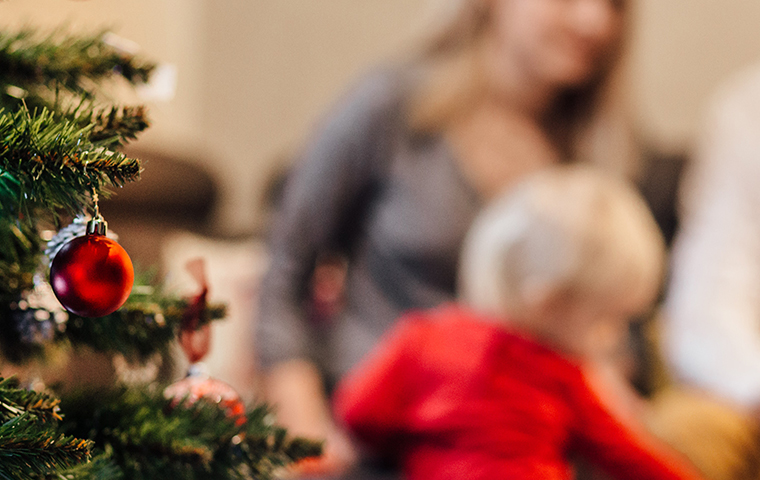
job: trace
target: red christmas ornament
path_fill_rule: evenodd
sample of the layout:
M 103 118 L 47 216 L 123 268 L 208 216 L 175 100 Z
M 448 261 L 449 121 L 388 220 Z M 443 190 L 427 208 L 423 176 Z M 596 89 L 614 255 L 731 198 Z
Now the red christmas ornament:
M 192 404 L 199 400 L 210 402 L 219 406 L 224 409 L 227 417 L 235 419 L 235 423 L 240 426 L 246 422 L 245 411 L 245 406 L 241 398 L 232 386 L 220 380 L 210 377 L 206 368 L 200 361 L 208 354 L 211 342 L 211 325 L 207 324 L 199 326 L 202 317 L 205 313 L 207 306 L 208 285 L 206 280 L 205 265 L 202 259 L 193 259 L 187 263 L 186 268 L 199 284 L 200 292 L 190 302 L 184 313 L 180 327 L 179 342 L 191 365 L 185 378 L 167 387 L 164 391 L 165 397 L 173 399 L 173 407 L 183 400 L 188 404 Z
M 90 221 L 87 226 L 87 233 L 68 242 L 58 251 L 52 262 L 50 272 L 50 283 L 57 298 L 67 311 L 83 317 L 103 317 L 115 311 L 124 304 L 130 293 L 134 282 L 134 272 L 132 262 L 125 250 L 113 240 L 105 236 L 106 225 L 100 216 Z

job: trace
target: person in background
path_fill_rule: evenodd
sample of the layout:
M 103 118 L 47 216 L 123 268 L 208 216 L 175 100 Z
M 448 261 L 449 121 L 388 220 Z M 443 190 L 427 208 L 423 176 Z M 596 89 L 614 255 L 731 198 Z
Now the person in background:
M 334 424 L 327 399 L 336 383 L 378 340 L 404 310 L 431 307 L 454 299 L 460 249 L 465 233 L 483 204 L 531 172 L 559 163 L 587 162 L 624 177 L 635 174 L 636 163 L 620 90 L 624 33 L 629 6 L 626 0 L 434 0 L 437 15 L 419 48 L 397 65 L 378 69 L 362 80 L 325 119 L 290 176 L 269 239 L 271 265 L 261 284 L 257 317 L 257 353 L 269 401 L 274 404 L 280 421 L 295 433 L 327 439 L 323 460 L 308 467 L 314 474 L 345 471 L 356 459 L 350 440 Z M 346 260 L 344 309 L 329 322 L 309 323 L 305 310 L 314 267 L 337 253 Z
M 674 380 L 698 391 L 703 397 L 696 402 L 682 392 L 669 396 L 669 435 L 680 442 L 683 450 L 700 451 L 716 474 L 713 479 L 760 478 L 760 315 L 760 150 L 760 64 L 741 72 L 723 86 L 713 100 L 694 157 L 686 172 L 681 191 L 680 227 L 674 246 L 671 275 L 664 308 L 662 344 L 666 361 Z M 690 419 L 682 413 L 688 408 L 693 413 Z
M 647 310 L 656 297 L 662 279 L 665 251 L 662 236 L 643 199 L 627 184 L 581 166 L 550 167 L 528 179 L 489 206 L 475 222 L 464 246 L 462 265 L 462 296 L 459 302 L 406 314 L 371 352 L 339 385 L 334 398 L 336 416 L 373 452 L 399 461 L 408 480 L 463 480 L 522 479 L 562 480 L 574 478 L 569 454 L 583 454 L 618 479 L 681 480 L 702 478 L 694 467 L 627 418 L 618 417 L 607 409 L 589 380 L 602 338 L 624 334 L 630 316 Z

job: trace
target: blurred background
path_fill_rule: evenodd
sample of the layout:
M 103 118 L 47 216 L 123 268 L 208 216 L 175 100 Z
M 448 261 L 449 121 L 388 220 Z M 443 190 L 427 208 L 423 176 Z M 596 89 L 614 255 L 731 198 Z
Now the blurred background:
M 134 147 L 188 161 L 205 169 L 217 185 L 219 197 L 213 220 L 217 232 L 225 235 L 255 232 L 265 221 L 259 206 L 270 176 L 291 156 L 319 116 L 363 70 L 401 52 L 425 14 L 426 0 L 390 0 L 376 1 L 330 0 L 135 0 L 126 3 L 113 0 L 6 0 L 0 4 L 0 24 L 4 27 L 67 25 L 71 30 L 93 31 L 105 26 L 137 44 L 145 56 L 176 69 L 176 91 L 172 100 L 150 102 L 153 126 Z M 632 3 L 634 9 L 633 46 L 631 73 L 634 106 L 639 128 L 646 142 L 658 151 L 670 154 L 687 150 L 695 136 L 703 106 L 716 85 L 730 73 L 760 56 L 760 36 L 756 35 L 760 17 L 760 3 L 753 0 L 639 0 Z
M 210 364 L 213 374 L 233 384 L 245 396 L 254 393 L 251 321 L 257 278 L 267 262 L 258 238 L 266 231 L 268 198 L 278 175 L 284 171 L 315 123 L 343 91 L 369 67 L 401 55 L 426 13 L 426 0 L 129 0 L 7 0 L 0 2 L 0 27 L 14 30 L 26 26 L 45 29 L 63 26 L 72 32 L 91 32 L 106 28 L 135 43 L 142 55 L 161 64 L 160 76 L 138 101 L 149 104 L 153 127 L 129 148 L 145 162 L 144 181 L 128 186 L 103 212 L 138 264 L 159 266 L 180 289 L 198 289 L 183 273 L 183 262 L 196 255 L 207 259 L 212 298 L 230 303 L 230 320 L 217 326 Z M 634 2 L 633 47 L 630 66 L 631 100 L 640 137 L 651 155 L 666 162 L 688 156 L 712 92 L 728 75 L 760 57 L 760 3 L 755 0 L 639 0 Z

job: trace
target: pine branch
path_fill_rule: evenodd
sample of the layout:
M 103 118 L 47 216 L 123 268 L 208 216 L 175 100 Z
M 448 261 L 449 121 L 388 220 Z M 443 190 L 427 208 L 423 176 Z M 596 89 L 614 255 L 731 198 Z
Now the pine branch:
M 55 478 L 49 480 L 122 480 L 124 476 L 122 469 L 116 464 L 108 453 L 101 453 L 93 458 L 89 463 L 82 463 L 66 470 L 65 472 L 57 474 Z
M 191 405 L 181 402 L 176 406 L 159 391 L 144 389 L 122 389 L 105 392 L 81 392 L 64 399 L 63 404 L 67 415 L 64 426 L 68 434 L 87 435 L 96 442 L 97 448 L 111 451 L 111 457 L 122 469 L 125 478 L 136 479 L 170 478 L 199 479 L 238 479 L 252 478 L 264 480 L 271 478 L 276 469 L 305 457 L 318 455 L 321 451 L 320 444 L 302 439 L 289 439 L 284 430 L 271 424 L 271 414 L 265 406 L 260 406 L 248 412 L 245 423 L 241 425 L 237 419 L 231 418 L 218 405 L 201 400 Z
M 120 78 L 133 85 L 145 83 L 156 65 L 140 59 L 118 47 L 112 40 L 115 36 L 104 31 L 94 35 L 73 37 L 59 29 L 43 37 L 27 29 L 16 33 L 5 33 L 0 30 L 0 107 L 10 111 L 18 110 L 22 101 L 32 110 L 45 108 L 54 112 L 58 119 L 67 119 L 81 127 L 94 124 L 90 140 L 109 148 L 115 148 L 133 139 L 148 126 L 144 107 L 96 107 L 96 100 L 104 95 L 100 92 L 102 84 L 111 79 Z
M 47 475 L 89 460 L 92 442 L 58 434 L 50 429 L 41 429 L 39 425 L 35 419 L 27 416 L 18 416 L 7 421 L 0 425 L 0 478 L 9 479 L 30 478 L 35 475 Z
M 83 129 L 90 126 L 89 140 L 99 146 L 111 149 L 116 149 L 137 138 L 138 134 L 147 129 L 150 125 L 147 115 L 147 109 L 143 106 L 100 106 L 91 100 L 84 98 L 79 98 L 67 105 L 60 103 L 55 105 L 45 104 L 39 106 L 36 110 L 46 109 L 52 111 L 58 121 L 69 121 Z
M 19 98 L 34 96 L 51 101 L 51 95 L 56 96 L 65 91 L 74 96 L 92 98 L 96 96 L 98 85 L 111 78 L 120 77 L 133 85 L 146 82 L 155 65 L 138 59 L 133 55 L 108 43 L 108 35 L 104 32 L 89 36 L 79 37 L 67 36 L 61 29 L 42 37 L 29 28 L 16 33 L 0 33 L 0 85 L 10 86 L 3 93 L 4 101 L 0 104 L 11 105 Z
M 118 352 L 131 361 L 144 361 L 157 352 L 164 351 L 177 336 L 188 301 L 184 299 L 166 297 L 151 299 L 145 298 L 139 294 L 133 294 L 122 308 L 108 316 L 100 318 L 83 318 L 71 315 L 64 331 L 59 335 L 76 346 L 86 346 L 96 351 L 107 353 Z M 202 325 L 215 320 L 225 318 L 226 308 L 222 305 L 210 305 L 200 323 Z
M 4 379 L 0 377 L 0 479 L 13 478 L 31 478 L 53 474 L 89 460 L 92 442 L 63 435 L 55 430 L 62 418 L 59 414 L 59 400 L 44 393 L 19 388 L 19 382 L 14 379 Z
M 85 318 L 68 313 L 68 319 L 63 323 L 56 322 L 56 314 L 61 312 L 43 311 L 24 312 L 7 308 L 9 303 L 19 304 L 19 297 L 6 294 L 10 299 L 6 304 L 2 303 L 3 293 L 0 287 L 0 350 L 5 360 L 15 364 L 21 364 L 35 358 L 44 358 L 46 348 L 56 343 L 62 343 L 76 347 L 87 347 L 95 351 L 108 354 L 120 353 L 130 362 L 140 363 L 147 361 L 156 353 L 165 353 L 179 332 L 191 300 L 165 294 L 159 285 L 155 287 L 144 284 L 151 281 L 150 275 L 138 272 L 138 281 L 124 306 L 108 316 L 99 318 Z M 198 327 L 226 317 L 226 307 L 222 304 L 211 304 L 199 312 Z M 7 276 L 0 263 L 0 277 Z M 37 263 L 32 266 L 30 276 L 34 274 Z
M 273 424 L 274 417 L 268 406 L 262 404 L 247 413 L 247 427 L 241 451 L 246 457 L 253 478 L 270 478 L 275 471 L 303 459 L 320 456 L 322 452 L 322 442 L 296 437 L 289 437 L 286 430 Z
M 21 323 L 13 316 L 11 311 L 0 305 L 0 349 L 5 360 L 15 364 L 22 364 L 26 361 L 44 356 L 45 348 L 55 343 L 71 344 L 74 348 L 87 347 L 97 352 L 109 354 L 119 353 L 129 361 L 138 363 L 148 361 L 155 353 L 165 353 L 179 332 L 187 300 L 165 298 L 161 302 L 164 306 L 154 303 L 130 303 L 108 316 L 100 318 L 86 318 L 70 315 L 65 324 L 56 324 L 52 313 L 48 312 L 45 316 L 48 320 L 31 320 L 32 325 Z M 225 318 L 226 310 L 223 305 L 210 305 L 202 324 Z M 24 339 L 34 334 L 26 330 L 30 328 L 49 329 L 51 338 L 45 338 L 40 342 Z
M 90 138 L 93 142 L 106 144 L 111 148 L 124 145 L 127 142 L 136 138 L 137 134 L 149 127 L 145 108 L 141 106 L 133 107 L 124 106 L 107 108 L 94 111 L 87 121 L 94 125 Z
M 8 220 L 0 215 L 0 311 L 2 311 L 2 305 L 6 305 L 16 299 L 21 292 L 32 288 L 34 273 L 39 264 L 41 240 L 35 229 L 28 222 Z
M 19 388 L 19 384 L 17 380 L 13 379 L 2 379 L 0 376 L 0 421 L 5 422 L 15 417 L 22 415 L 26 415 L 37 420 L 41 424 L 52 424 L 63 419 L 59 413 L 59 408 L 60 400 L 52 397 L 48 394 Z
M 124 154 L 107 150 L 103 144 L 92 142 L 90 137 L 93 126 L 80 127 L 71 121 L 58 119 L 48 109 L 32 114 L 25 107 L 14 113 L 0 112 L 0 215 L 13 216 L 22 213 L 30 214 L 33 207 L 39 207 L 49 211 L 65 209 L 75 214 L 82 210 L 88 194 L 95 190 L 99 192 L 109 185 L 120 186 L 139 177 L 140 165 L 138 160 L 127 158 Z
M 71 315 L 59 337 L 76 347 L 84 346 L 102 353 L 119 353 L 131 362 L 144 362 L 157 352 L 165 352 L 180 331 L 185 314 L 192 300 L 166 294 L 161 286 L 151 286 L 152 278 L 148 273 L 141 272 L 133 290 L 123 307 L 108 316 L 100 318 L 84 318 Z M 226 307 L 222 304 L 209 304 L 199 315 L 198 327 L 226 317 Z
M 41 256 L 37 225 L 54 217 L 60 209 L 80 214 L 91 193 L 138 179 L 140 163 L 114 151 L 148 126 L 142 107 L 98 107 L 104 84 L 117 77 L 133 84 L 145 81 L 153 67 L 112 46 L 101 36 L 78 38 L 53 34 L 40 38 L 29 30 L 14 34 L 0 33 L 0 303 L 0 339 L 4 355 L 10 352 L 20 359 L 43 350 L 50 340 L 89 346 L 99 351 L 123 353 L 128 359 L 142 359 L 166 347 L 176 336 L 188 306 L 187 300 L 169 299 L 160 295 L 134 294 L 122 310 L 102 319 L 85 319 L 71 315 L 65 324 L 45 309 L 41 287 L 29 294 Z M 15 383 L 0 379 L 0 474 L 0 480 L 14 478 L 103 479 L 107 478 L 269 479 L 279 467 L 320 452 L 321 445 L 307 440 L 289 438 L 284 430 L 272 424 L 268 410 L 263 406 L 249 412 L 243 425 L 217 405 L 203 401 L 175 406 L 160 391 L 115 389 L 66 398 L 63 402 L 67 416 L 60 422 L 58 400 L 43 394 L 18 390 Z M 200 325 L 224 315 L 224 308 L 213 306 L 201 311 Z M 85 465 L 95 440 L 97 444 L 98 459 Z M 62 435 L 53 428 L 60 423 L 66 433 L 89 441 Z

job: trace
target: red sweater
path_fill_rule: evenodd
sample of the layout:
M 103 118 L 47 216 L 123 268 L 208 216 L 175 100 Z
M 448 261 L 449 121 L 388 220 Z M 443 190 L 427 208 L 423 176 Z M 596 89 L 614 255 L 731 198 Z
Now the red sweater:
M 485 480 L 508 479 L 564 480 L 573 478 L 568 457 L 573 451 L 583 455 L 617 478 L 634 480 L 697 479 L 698 475 L 675 456 L 666 452 L 652 440 L 632 431 L 606 411 L 587 384 L 579 366 L 544 346 L 506 330 L 497 324 L 453 305 L 430 311 L 411 314 L 403 318 L 367 359 L 339 385 L 334 404 L 336 414 L 357 437 L 380 453 L 397 456 L 409 480 L 481 479 Z

